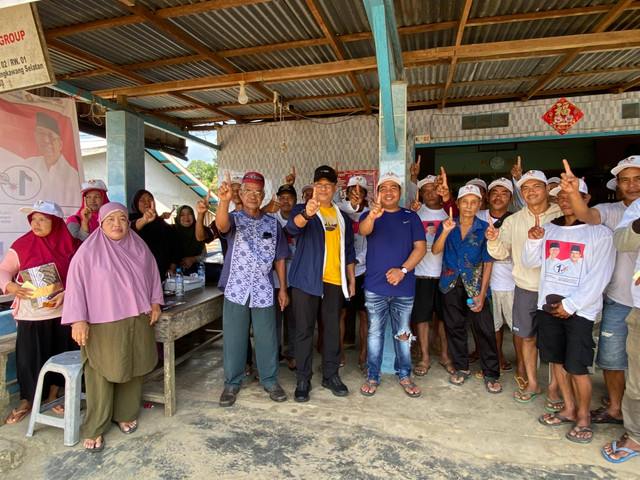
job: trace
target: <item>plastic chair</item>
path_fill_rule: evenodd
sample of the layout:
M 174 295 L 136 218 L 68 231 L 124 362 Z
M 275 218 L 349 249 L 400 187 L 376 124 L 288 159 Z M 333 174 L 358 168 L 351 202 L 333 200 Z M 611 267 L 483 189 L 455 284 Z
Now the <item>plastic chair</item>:
M 86 397 L 81 391 L 83 374 L 80 351 L 69 351 L 52 357 L 45 363 L 40 371 L 27 434 L 28 438 L 33 436 L 35 422 L 64 429 L 64 446 L 72 446 L 79 442 L 79 429 L 85 414 L 80 412 L 81 400 Z M 57 400 L 41 406 L 41 402 L 44 376 L 48 372 L 56 372 L 65 376 L 65 395 Z M 54 417 L 43 413 L 54 407 L 65 402 L 64 418 Z

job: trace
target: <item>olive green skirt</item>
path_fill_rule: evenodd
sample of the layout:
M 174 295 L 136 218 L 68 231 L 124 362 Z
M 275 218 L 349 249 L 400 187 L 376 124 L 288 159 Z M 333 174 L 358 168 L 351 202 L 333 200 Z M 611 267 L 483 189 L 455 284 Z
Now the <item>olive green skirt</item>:
M 142 314 L 136 317 L 130 317 L 113 322 L 94 324 L 90 324 L 88 338 L 85 346 L 81 348 L 82 363 L 89 362 L 90 366 L 109 381 L 115 383 L 124 383 L 135 377 L 147 374 L 154 368 L 158 361 L 158 357 L 153 326 L 149 325 L 150 318 L 148 314 Z

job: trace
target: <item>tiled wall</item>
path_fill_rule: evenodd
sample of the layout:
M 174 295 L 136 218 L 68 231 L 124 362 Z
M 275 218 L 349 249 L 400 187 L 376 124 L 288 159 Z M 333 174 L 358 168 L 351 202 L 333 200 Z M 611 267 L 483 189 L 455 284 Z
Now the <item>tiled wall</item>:
M 378 162 L 378 116 L 348 116 L 328 119 L 300 120 L 256 125 L 225 125 L 218 133 L 218 140 L 223 149 L 218 155 L 220 179 L 224 178 L 224 172 L 228 169 L 233 177 L 254 169 L 264 174 L 267 181 L 266 190 L 270 194 L 283 182 L 292 165 L 296 166 L 298 188 L 312 180 L 313 169 L 322 164 L 334 165 L 337 160 L 339 169 L 376 169 Z M 496 139 L 512 139 L 538 137 L 560 138 L 559 134 L 540 118 L 558 99 L 545 99 L 524 102 L 452 107 L 408 112 L 407 143 L 407 163 L 412 159 L 415 135 L 431 133 L 431 144 L 468 142 Z M 640 119 L 621 119 L 622 103 L 640 102 L 640 92 L 629 92 L 625 94 L 572 97 L 568 99 L 583 112 L 585 116 L 563 137 L 606 132 L 621 132 L 640 131 Z M 510 114 L 509 127 L 466 131 L 461 130 L 461 116 L 466 115 L 493 113 L 506 112 Z M 287 146 L 287 153 L 280 152 L 283 140 Z

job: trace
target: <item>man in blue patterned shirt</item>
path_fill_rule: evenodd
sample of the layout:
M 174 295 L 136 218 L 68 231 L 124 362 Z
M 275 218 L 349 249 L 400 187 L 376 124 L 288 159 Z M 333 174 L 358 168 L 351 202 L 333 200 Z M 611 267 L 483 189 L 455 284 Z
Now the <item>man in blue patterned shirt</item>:
M 276 330 L 273 284 L 271 273 L 274 266 L 281 286 L 277 298 L 281 311 L 289 304 L 285 264 L 285 260 L 289 254 L 289 248 L 281 226 L 274 217 L 264 214 L 259 210 L 264 197 L 264 176 L 254 171 L 244 175 L 239 195 L 242 201 L 243 209 L 230 216 L 228 210 L 233 194 L 229 172 L 226 172 L 226 181 L 219 186 L 218 195 L 220 202 L 215 224 L 222 237 L 228 241 L 228 249 L 218 287 L 224 292 L 223 315 L 223 354 L 225 378 L 225 387 L 220 399 L 220 406 L 225 407 L 233 405 L 240 388 L 245 367 L 250 321 L 253 325 L 256 356 L 260 381 L 274 402 L 282 402 L 287 399 L 286 394 L 277 382 L 278 370 L 278 345 Z
M 444 251 L 440 281 L 440 289 L 443 294 L 444 317 L 446 333 L 451 358 L 456 372 L 448 380 L 455 385 L 462 385 L 470 377 L 466 322 L 469 321 L 478 345 L 480 360 L 486 388 L 489 393 L 500 393 L 502 388 L 498 381 L 500 375 L 496 341 L 495 340 L 492 315 L 487 300 L 493 260 L 487 251 L 486 240 L 484 233 L 489 224 L 476 217 L 477 212 L 481 205 L 482 194 L 476 185 L 466 185 L 459 189 L 458 199 L 459 217 L 454 219 L 452 214 L 440 224 L 432 249 L 433 255 Z

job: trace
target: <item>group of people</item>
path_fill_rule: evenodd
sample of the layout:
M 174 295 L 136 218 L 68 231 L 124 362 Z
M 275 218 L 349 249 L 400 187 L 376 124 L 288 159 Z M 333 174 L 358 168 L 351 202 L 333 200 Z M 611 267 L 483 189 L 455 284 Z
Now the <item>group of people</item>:
M 300 202 L 295 187 L 295 169 L 265 206 L 265 178 L 256 171 L 232 179 L 228 173 L 218 189 L 219 204 L 214 223 L 204 224 L 210 197 L 192 207 L 179 207 L 173 227 L 157 214 L 153 195 L 144 189 L 135 194 L 130 214 L 123 205 L 108 201 L 106 185 L 99 180 L 83 183 L 81 208 L 64 224 L 62 212 L 53 202 L 42 201 L 21 210 L 29 216 L 31 231 L 16 241 L 0 264 L 0 289 L 15 296 L 14 313 L 18 326 L 17 357 L 21 404 L 7 417 L 7 423 L 19 422 L 30 410 L 39 369 L 50 356 L 71 348 L 70 337 L 81 347 L 87 390 L 87 414 L 83 427 L 86 450 L 94 452 L 104 449 L 104 434 L 113 420 L 124 434 L 136 431 L 142 378 L 158 361 L 151 325 L 158 319 L 163 301 L 160 279 L 180 267 L 189 273 L 203 256 L 205 243 L 220 237 L 225 259 L 218 285 L 223 292 L 223 348 L 225 381 L 220 406 L 234 405 L 252 357 L 250 331 L 252 325 L 258 378 L 273 402 L 287 401 L 287 394 L 277 382 L 279 363 L 284 360 L 296 374 L 295 402 L 310 401 L 315 325 L 321 357 L 322 385 L 338 397 L 350 393 L 338 371 L 345 362 L 344 343 L 356 343 L 355 318 L 359 319 L 360 350 L 358 363 L 366 378 L 359 390 L 363 396 L 375 396 L 381 377 L 385 328 L 389 319 L 395 355 L 394 368 L 401 388 L 411 399 L 422 395 L 412 376 L 425 376 L 431 367 L 430 348 L 436 349 L 453 385 L 462 386 L 471 375 L 470 363 L 480 360 L 479 373 L 489 394 L 501 394 L 500 374 L 513 368 L 501 351 L 505 324 L 512 330 L 516 357 L 514 401 L 528 404 L 543 393 L 537 377 L 537 355 L 552 366 L 544 414 L 538 421 L 547 426 L 568 425 L 567 440 L 585 444 L 593 440 L 593 423 L 624 423 L 627 434 L 603 448 L 605 459 L 619 463 L 640 454 L 640 280 L 635 281 L 640 243 L 640 156 L 629 156 L 612 169 L 620 201 L 590 207 L 587 183 L 575 176 L 565 159 L 561 179 L 533 169 L 523 173 L 520 158 L 508 178 L 498 178 L 488 184 L 477 178 L 460 187 L 454 200 L 445 171 L 419 179 L 420 160 L 411 166 L 408 185 L 394 173 L 382 173 L 374 186 L 358 175 L 348 179 L 345 201 L 340 197 L 337 171 L 326 164 L 315 169 L 313 182 L 302 187 Z M 33 285 L 25 286 L 23 271 L 53 263 L 60 281 L 42 305 L 33 301 Z M 591 382 L 588 371 L 594 360 L 593 324 L 602 315 L 596 363 L 603 371 L 608 394 L 602 398 L 605 407 L 590 412 Z M 54 377 L 45 391 L 48 401 L 56 399 L 60 385 Z M 467 328 L 470 324 L 476 350 L 469 353 Z M 407 208 L 399 204 L 403 193 L 410 202 Z M 418 362 L 412 369 L 412 341 Z
M 475 375 L 483 379 L 488 394 L 502 393 L 501 374 L 514 368 L 501 352 L 505 324 L 512 330 L 516 357 L 514 401 L 527 404 L 543 394 L 537 373 L 538 356 L 551 365 L 545 407 L 548 412 L 537 420 L 545 426 L 569 425 L 565 438 L 576 443 L 591 443 L 594 423 L 624 424 L 628 433 L 602 450 L 606 460 L 619 463 L 640 454 L 640 390 L 637 320 L 640 304 L 640 280 L 635 282 L 640 231 L 640 156 L 629 156 L 612 169 L 619 201 L 590 207 L 587 183 L 576 177 L 565 159 L 562 176 L 549 178 L 540 170 L 523 171 L 520 157 L 509 178 L 498 178 L 489 184 L 476 178 L 461 187 L 454 201 L 445 171 L 419 179 L 420 160 L 410 168 L 411 178 L 403 192 L 403 180 L 393 173 L 382 174 L 374 187 L 357 175 L 349 179 L 344 202 L 335 196 L 339 189 L 336 170 L 326 165 L 318 167 L 299 204 L 290 174 L 274 199 L 260 210 L 265 195 L 263 175 L 253 171 L 232 181 L 229 175 L 219 188 L 220 207 L 214 225 L 229 244 L 219 288 L 224 291 L 224 352 L 225 384 L 219 405 L 231 406 L 240 392 L 250 323 L 254 323 L 259 378 L 273 401 L 285 401 L 287 396 L 276 380 L 280 342 L 288 344 L 298 378 L 293 400 L 304 402 L 310 400 L 314 327 L 318 323 L 318 346 L 322 354 L 322 386 L 343 397 L 349 393 L 338 372 L 344 361 L 345 315 L 358 313 L 362 342 L 359 363 L 366 376 L 359 393 L 373 397 L 379 384 L 386 322 L 390 319 L 395 357 L 394 368 L 401 387 L 410 398 L 422 393 L 411 377 L 426 375 L 431 366 L 429 347 L 437 347 L 451 384 L 462 386 L 471 375 L 469 364 L 479 359 L 481 370 Z M 594 322 L 602 316 L 596 365 L 602 368 L 608 394 L 601 398 L 605 406 L 590 412 L 591 384 L 589 370 L 595 358 Z M 289 335 L 282 338 L 275 311 L 288 312 Z M 268 295 L 271 271 L 276 273 L 278 288 Z M 474 337 L 475 351 L 469 354 L 467 324 Z M 416 341 L 418 362 L 412 370 L 412 342 Z M 403 193 L 411 201 L 408 209 L 398 204 Z M 232 201 L 238 209 L 228 215 Z
M 105 444 L 103 435 L 113 421 L 125 435 L 136 431 L 143 375 L 154 369 L 158 358 L 154 333 L 151 326 L 159 318 L 164 301 L 161 279 L 181 268 L 188 274 L 197 269 L 198 262 L 206 256 L 205 242 L 213 240 L 213 235 L 202 229 L 198 233 L 194 210 L 186 205 L 178 209 L 173 226 L 156 213 L 154 198 L 150 192 L 141 189 L 134 195 L 130 213 L 124 205 L 109 201 L 105 183 L 100 180 L 89 180 L 82 185 L 81 208 L 65 221 L 61 208 L 54 202 L 43 200 L 19 210 L 27 215 L 31 230 L 14 242 L 0 264 L 0 289 L 16 298 L 12 306 L 17 326 L 16 353 L 17 378 L 20 389 L 20 404 L 6 417 L 6 423 L 18 423 L 31 412 L 40 369 L 51 356 L 80 347 L 86 385 L 87 411 L 83 425 L 85 449 L 92 452 L 102 451 Z M 43 388 L 43 402 L 48 403 L 57 400 L 63 377 L 48 373 Z M 55 413 L 64 414 L 63 404 L 52 407 Z

